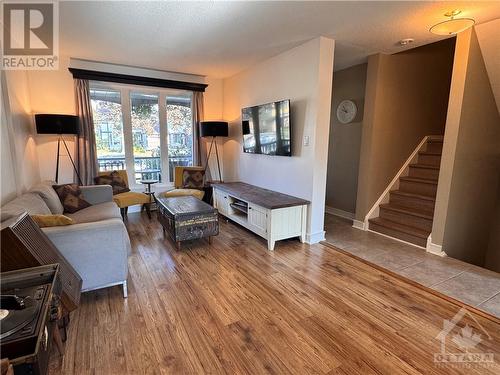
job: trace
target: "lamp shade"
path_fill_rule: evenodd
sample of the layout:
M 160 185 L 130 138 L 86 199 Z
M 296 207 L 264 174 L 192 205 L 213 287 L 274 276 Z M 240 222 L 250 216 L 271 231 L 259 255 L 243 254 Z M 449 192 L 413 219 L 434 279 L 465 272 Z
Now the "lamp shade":
M 74 115 L 46 114 L 36 114 L 35 117 L 36 129 L 38 134 L 72 134 L 76 135 L 79 134 L 79 117 Z
M 228 137 L 228 123 L 223 121 L 201 121 L 200 124 L 200 137 Z

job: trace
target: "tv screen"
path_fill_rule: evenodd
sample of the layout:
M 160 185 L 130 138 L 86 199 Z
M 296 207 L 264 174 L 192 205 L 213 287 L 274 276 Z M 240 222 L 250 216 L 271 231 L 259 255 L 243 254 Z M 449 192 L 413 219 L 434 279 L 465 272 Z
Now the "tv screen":
M 248 153 L 283 156 L 291 156 L 291 135 L 290 112 L 290 100 L 284 100 L 242 109 L 243 146 L 244 152 Z

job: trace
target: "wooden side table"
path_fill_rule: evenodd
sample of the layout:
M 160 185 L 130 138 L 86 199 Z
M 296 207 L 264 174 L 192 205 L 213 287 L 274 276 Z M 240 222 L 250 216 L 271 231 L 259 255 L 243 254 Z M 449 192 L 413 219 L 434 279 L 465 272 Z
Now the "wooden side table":
M 151 190 L 151 185 L 155 184 L 159 182 L 159 180 L 155 179 L 144 179 L 140 181 L 141 184 L 146 185 L 146 191 L 143 192 L 143 193 L 148 195 L 149 197 L 150 207 L 154 202 L 155 204 L 155 192 Z M 144 205 L 141 209 L 141 210 L 144 209 Z

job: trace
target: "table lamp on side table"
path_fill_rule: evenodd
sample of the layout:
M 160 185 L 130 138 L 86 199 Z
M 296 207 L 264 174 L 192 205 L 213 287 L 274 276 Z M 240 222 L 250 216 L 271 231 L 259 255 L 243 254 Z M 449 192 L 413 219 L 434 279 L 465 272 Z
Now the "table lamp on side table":
M 219 181 L 222 181 L 218 151 L 216 137 L 228 137 L 228 123 L 223 121 L 201 121 L 200 124 L 200 137 L 212 137 L 206 163 L 204 170 L 206 171 L 214 143 L 215 143 L 215 149 L 218 169 Z

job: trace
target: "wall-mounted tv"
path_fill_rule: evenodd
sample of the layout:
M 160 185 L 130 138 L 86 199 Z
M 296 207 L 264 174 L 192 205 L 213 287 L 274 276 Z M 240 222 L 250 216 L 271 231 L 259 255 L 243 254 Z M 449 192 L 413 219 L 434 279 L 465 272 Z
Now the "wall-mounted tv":
M 279 101 L 242 109 L 243 148 L 245 153 L 249 153 L 282 156 L 291 156 L 291 132 L 290 109 L 290 100 Z

